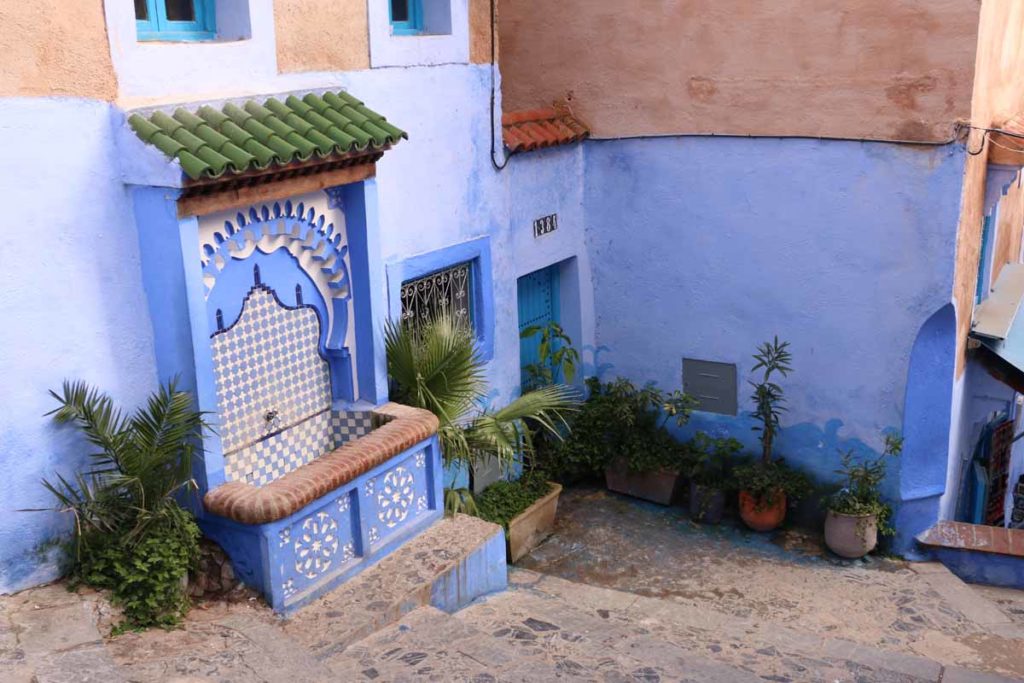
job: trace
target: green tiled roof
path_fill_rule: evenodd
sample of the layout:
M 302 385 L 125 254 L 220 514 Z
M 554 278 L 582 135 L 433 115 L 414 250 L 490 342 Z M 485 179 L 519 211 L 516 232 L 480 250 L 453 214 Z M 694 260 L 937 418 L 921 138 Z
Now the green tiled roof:
M 240 104 L 226 104 L 219 110 L 207 105 L 193 112 L 179 107 L 171 115 L 158 111 L 145 116 L 137 113 L 128 116 L 129 125 L 144 142 L 154 145 L 168 156 L 177 160 L 188 177 L 194 180 L 219 177 L 226 173 L 239 174 L 299 162 L 380 149 L 409 136 L 346 91 L 286 97 L 284 101 L 272 97 L 261 103 L 252 99 Z

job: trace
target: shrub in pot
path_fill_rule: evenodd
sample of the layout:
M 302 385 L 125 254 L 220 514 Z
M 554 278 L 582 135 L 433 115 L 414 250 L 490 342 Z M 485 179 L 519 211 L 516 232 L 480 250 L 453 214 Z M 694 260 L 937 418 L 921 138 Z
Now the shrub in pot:
M 455 476 L 462 467 L 487 458 L 496 458 L 501 468 L 510 469 L 519 459 L 529 459 L 533 452 L 536 432 L 543 431 L 558 439 L 566 429 L 565 415 L 576 408 L 579 402 L 576 389 L 561 385 L 543 386 L 525 393 L 500 409 L 479 411 L 487 399 L 486 365 L 473 332 L 468 326 L 445 314 L 425 321 L 388 322 L 385 328 L 385 346 L 388 372 L 392 385 L 391 395 L 396 401 L 433 412 L 440 419 L 438 433 L 444 465 Z M 445 487 L 445 508 L 448 515 L 460 512 L 475 514 L 476 507 L 472 493 L 465 488 Z
M 606 486 L 610 490 L 664 505 L 670 505 L 678 494 L 682 475 L 690 460 L 689 448 L 675 439 L 663 428 L 654 430 L 637 430 L 634 434 L 629 434 L 619 441 L 619 449 L 606 466 L 604 471 Z
M 879 534 L 890 535 L 895 532 L 891 525 L 892 508 L 881 499 L 880 487 L 885 477 L 886 467 L 885 458 L 898 456 L 902 449 L 902 438 L 891 434 L 885 436 L 885 448 L 878 458 L 857 462 L 852 451 L 848 451 L 842 455 L 842 466 L 837 472 L 844 476 L 845 486 L 829 498 L 825 526 L 825 541 L 830 550 L 841 557 L 855 559 L 870 553 L 876 547 Z
M 688 449 L 672 437 L 664 425 L 672 418 L 679 426 L 686 423 L 695 404 L 694 400 L 681 391 L 666 393 L 649 384 L 639 388 L 623 377 L 604 384 L 595 378 L 588 378 L 586 382 L 588 398 L 571 420 L 572 432 L 567 438 L 542 451 L 539 465 L 559 481 L 570 483 L 604 477 L 609 489 L 667 504 L 676 492 L 680 473 L 688 461 Z
M 499 524 L 506 529 L 507 558 L 510 563 L 515 562 L 539 545 L 553 531 L 559 496 L 562 489 L 561 485 L 549 481 L 543 473 L 531 470 L 514 481 L 499 481 L 489 486 L 476 497 L 476 514 L 483 519 Z
M 724 437 L 714 438 L 703 432 L 698 432 L 689 444 L 691 458 L 686 473 L 689 479 L 689 509 L 691 520 L 716 524 L 720 522 L 724 511 L 726 491 L 732 487 L 729 464 L 743 446 L 737 439 Z
M 748 527 L 759 532 L 770 531 L 780 526 L 785 519 L 788 504 L 809 494 L 811 490 L 811 483 L 805 475 L 786 466 L 782 458 L 768 463 L 757 461 L 735 468 L 734 475 L 739 490 L 739 511 L 741 518 Z

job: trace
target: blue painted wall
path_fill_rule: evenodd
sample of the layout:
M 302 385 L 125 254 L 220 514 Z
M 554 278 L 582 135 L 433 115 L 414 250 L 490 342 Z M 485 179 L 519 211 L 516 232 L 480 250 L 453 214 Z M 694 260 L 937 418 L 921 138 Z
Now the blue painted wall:
M 53 406 L 46 392 L 66 377 L 83 378 L 108 390 L 128 408 L 138 405 L 157 384 L 158 372 L 150 313 L 159 313 L 162 326 L 174 322 L 186 339 L 191 337 L 182 295 L 167 296 L 150 312 L 143 288 L 180 284 L 180 274 L 167 272 L 142 280 L 134 203 L 121 177 L 160 176 L 165 165 L 158 153 L 147 161 L 139 158 L 139 142 L 128 136 L 118 148 L 117 135 L 132 135 L 123 127 L 123 116 L 107 104 L 67 99 L 8 99 L 0 102 L 0 142 L 7 151 L 0 160 L 0 189 L 11 210 L 1 260 L 4 285 L 0 290 L 0 367 L 6 386 L 0 420 L 0 457 L 6 470 L 0 485 L 0 594 L 56 578 L 58 555 L 49 542 L 68 530 L 67 520 L 52 514 L 15 511 L 52 504 L 39 483 L 40 477 L 71 473 L 83 463 L 84 445 L 65 430 L 54 430 L 42 414 Z M 499 174 L 490 166 L 490 71 L 487 66 L 450 64 L 432 67 L 381 69 L 340 74 L 266 74 L 258 78 L 238 77 L 255 94 L 324 87 L 346 87 L 408 131 L 411 138 L 387 153 L 379 165 L 372 210 L 380 225 L 372 250 L 380 255 L 364 282 L 387 307 L 385 265 L 483 236 L 491 236 L 495 357 L 488 369 L 494 403 L 505 402 L 518 391 L 519 378 L 515 296 L 516 256 L 510 233 L 510 173 Z M 148 230 L 162 230 L 163 245 L 171 249 L 179 238 L 173 215 L 159 215 L 163 191 L 138 194 L 138 215 Z M 176 342 L 162 351 L 164 360 L 185 361 Z M 171 82 L 168 100 L 195 97 Z M 188 84 L 208 96 L 218 88 L 198 82 Z M 576 256 L 583 247 L 579 220 L 576 225 Z M 179 248 L 197 249 L 193 239 Z M 383 381 L 374 384 L 383 400 Z M 375 370 L 383 372 L 382 357 Z
M 792 342 L 795 372 L 782 382 L 790 402 L 776 450 L 788 460 L 823 479 L 833 479 L 840 449 L 881 450 L 883 429 L 903 429 L 903 408 L 911 351 L 923 322 L 949 302 L 964 153 L 960 146 L 910 147 L 887 144 L 791 139 L 665 138 L 586 143 L 585 220 L 595 288 L 596 334 L 605 376 L 623 375 L 641 383 L 651 379 L 667 390 L 680 387 L 683 356 L 738 364 L 741 417 L 697 413 L 683 436 L 700 429 L 732 434 L 756 450 L 748 383 L 755 345 L 775 335 Z M 894 466 L 886 492 L 895 499 L 900 492 Z
M 510 200 L 509 228 L 515 262 L 515 274 L 517 278 L 559 263 L 560 283 L 559 307 L 561 324 L 576 346 L 588 368 L 592 367 L 594 340 L 594 309 L 590 257 L 585 247 L 584 167 L 585 145 L 578 144 L 512 156 L 505 173 L 508 177 Z M 558 230 L 539 237 L 534 237 L 532 226 L 534 220 L 552 214 L 558 214 Z M 517 311 L 513 312 L 518 323 Z
M 683 355 L 738 363 L 745 379 L 754 345 L 776 333 L 793 341 L 797 371 L 787 383 L 792 404 L 778 448 L 792 459 L 823 475 L 834 468 L 836 447 L 880 448 L 880 429 L 900 426 L 911 349 L 922 324 L 949 300 L 963 149 L 794 140 L 677 138 L 590 143 L 514 157 L 502 174 L 490 167 L 489 67 L 451 64 L 433 67 L 381 69 L 341 74 L 264 75 L 247 83 L 254 94 L 326 86 L 348 88 L 411 134 L 379 163 L 372 212 L 380 221 L 374 250 L 383 266 L 489 235 L 492 265 L 494 358 L 487 367 L 495 406 L 512 398 L 520 388 L 515 278 L 554 263 L 562 263 L 562 315 L 592 370 L 678 387 Z M 109 390 L 128 407 L 138 404 L 156 385 L 158 371 L 144 287 L 160 284 L 142 280 L 133 203 L 119 177 L 121 169 L 146 165 L 118 153 L 114 138 L 121 120 L 106 104 L 64 99 L 2 100 L 0 187 L 13 211 L 2 260 L 0 365 L 7 386 L 0 425 L 4 474 L 0 488 L 0 593 L 54 578 L 56 554 L 45 544 L 68 526 L 55 515 L 14 511 L 50 504 L 38 480 L 80 466 L 84 446 L 67 432 L 54 430 L 42 415 L 52 405 L 45 392 L 66 377 L 82 377 Z M 729 431 L 753 444 L 749 419 L 701 415 L 692 427 Z M 532 236 L 532 219 L 558 212 L 560 230 L 537 240 Z M 386 268 L 372 269 L 365 284 L 385 303 L 389 297 Z M 171 297 L 162 304 L 169 316 L 181 318 L 183 299 Z M 58 160 L 37 155 L 56 146 L 62 150 Z
M 56 578 L 58 556 L 50 541 L 69 528 L 67 519 L 51 513 L 17 511 L 53 504 L 39 481 L 58 472 L 68 476 L 83 463 L 90 448 L 69 429 L 53 427 L 43 414 L 55 405 L 46 391 L 59 388 L 63 378 L 82 378 L 109 391 L 120 403 L 133 408 L 156 386 L 151 326 L 140 282 L 138 243 L 129 197 L 119 178 L 120 170 L 111 131 L 109 104 L 71 99 L 1 99 L 0 104 L 0 147 L 0 194 L 7 208 L 0 262 L 0 373 L 2 377 L 0 426 L 0 594 Z

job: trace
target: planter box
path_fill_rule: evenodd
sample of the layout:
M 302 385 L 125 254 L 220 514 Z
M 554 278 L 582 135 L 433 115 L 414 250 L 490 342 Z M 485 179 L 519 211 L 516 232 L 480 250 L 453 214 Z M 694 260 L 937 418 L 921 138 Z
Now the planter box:
M 552 490 L 510 521 L 508 528 L 508 562 L 513 563 L 517 561 L 539 545 L 552 531 L 556 514 L 559 496 L 562 490 L 562 485 L 551 482 Z
M 609 490 L 657 503 L 664 505 L 670 505 L 676 497 L 681 477 L 679 471 L 661 470 L 650 472 L 631 472 L 624 461 L 616 461 L 605 469 L 606 485 Z

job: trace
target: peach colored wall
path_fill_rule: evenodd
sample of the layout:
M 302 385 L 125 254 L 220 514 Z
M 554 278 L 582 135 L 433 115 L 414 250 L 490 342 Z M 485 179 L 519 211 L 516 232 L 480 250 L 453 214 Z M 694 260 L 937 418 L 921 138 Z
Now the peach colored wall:
M 600 137 L 664 134 L 708 133 L 938 140 L 950 137 L 953 120 L 969 116 L 978 19 L 978 0 L 712 0 L 667 0 L 624 3 L 619 0 L 506 0 L 500 5 L 504 110 L 531 108 L 565 98 Z M 644 11 L 628 11 L 623 5 L 645 5 Z
M 0 0 L 0 85 L 0 96 L 69 96 L 113 100 L 117 92 L 117 84 L 110 58 L 102 0 Z
M 984 0 L 982 5 L 974 82 L 971 120 L 973 125 L 980 127 L 998 126 L 1024 112 L 1024 3 L 1005 0 Z M 965 369 L 965 351 L 972 315 L 982 229 L 987 168 L 987 157 L 992 145 L 987 143 L 983 152 L 968 158 L 963 189 L 961 214 L 958 233 L 953 295 L 957 311 L 958 339 L 957 378 Z M 982 132 L 976 130 L 971 132 L 968 144 L 971 150 L 977 150 L 981 144 Z M 1006 246 L 1006 253 L 1012 252 L 1012 247 Z M 1009 196 L 1002 201 L 1010 203 Z
M 469 0 L 470 42 L 470 63 L 489 63 L 491 56 L 491 0 Z
M 1019 262 L 1021 253 L 1022 230 L 1024 226 L 1024 186 L 1016 182 L 1001 201 L 998 218 L 997 238 L 993 255 L 993 265 L 992 282 L 996 281 L 1004 264 Z
M 367 0 L 274 0 L 274 13 L 277 48 L 278 67 L 281 72 L 312 71 L 340 71 L 365 69 L 370 67 L 368 33 Z

